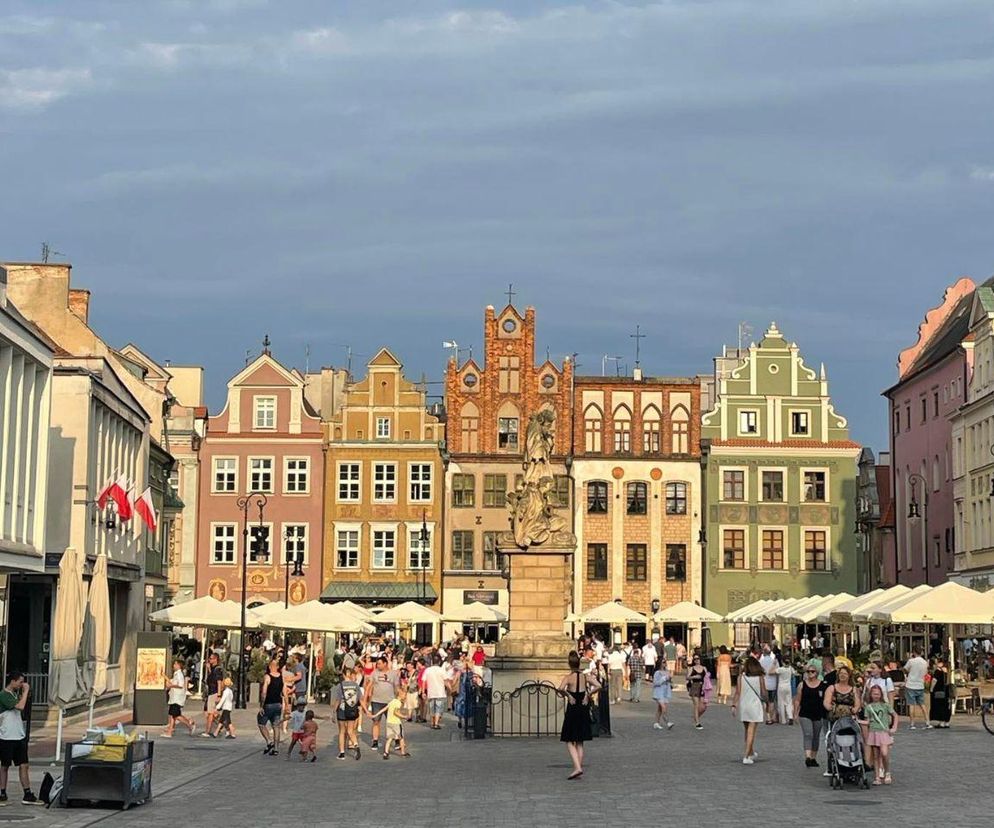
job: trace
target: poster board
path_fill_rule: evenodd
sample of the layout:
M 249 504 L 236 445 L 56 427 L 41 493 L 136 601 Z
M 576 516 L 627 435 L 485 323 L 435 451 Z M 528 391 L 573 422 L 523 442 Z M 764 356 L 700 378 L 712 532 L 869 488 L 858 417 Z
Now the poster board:
M 133 721 L 137 725 L 163 725 L 167 723 L 167 697 L 165 686 L 172 644 L 172 634 L 165 632 L 152 632 L 138 631 L 137 636 Z

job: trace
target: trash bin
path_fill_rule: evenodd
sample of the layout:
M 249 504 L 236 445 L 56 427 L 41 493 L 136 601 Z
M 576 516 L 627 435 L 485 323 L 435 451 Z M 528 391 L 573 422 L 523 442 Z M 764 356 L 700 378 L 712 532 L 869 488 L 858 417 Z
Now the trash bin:
M 113 746 L 78 742 L 67 744 L 65 750 L 63 781 L 59 799 L 61 805 L 70 806 L 77 802 L 88 803 L 93 801 L 118 802 L 123 810 L 132 805 L 147 802 L 152 798 L 151 783 L 154 742 L 147 740 L 136 740 L 125 745 Z

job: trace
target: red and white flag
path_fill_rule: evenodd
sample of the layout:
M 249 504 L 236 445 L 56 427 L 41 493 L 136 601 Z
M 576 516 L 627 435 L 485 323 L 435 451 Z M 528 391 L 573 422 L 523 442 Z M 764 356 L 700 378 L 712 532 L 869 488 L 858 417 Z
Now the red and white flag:
M 126 475 L 121 475 L 114 483 L 109 486 L 101 496 L 103 504 L 98 497 L 98 507 L 103 508 L 106 504 L 108 498 L 114 501 L 116 505 L 118 518 L 122 521 L 126 521 L 131 519 L 133 514 L 132 506 L 128 494 L 129 485 Z
M 157 525 L 157 516 L 154 507 L 150 488 L 147 488 L 135 502 L 134 505 L 135 510 L 140 516 L 151 531 L 155 533 Z
M 112 490 L 118 481 L 109 481 L 98 495 L 96 501 L 99 509 L 102 510 L 106 507 L 108 501 L 111 497 Z

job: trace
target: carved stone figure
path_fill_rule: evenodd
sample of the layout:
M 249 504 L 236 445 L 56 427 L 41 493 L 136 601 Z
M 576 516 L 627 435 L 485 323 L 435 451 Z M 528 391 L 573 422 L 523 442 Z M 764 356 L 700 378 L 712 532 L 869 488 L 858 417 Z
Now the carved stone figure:
M 552 535 L 565 529 L 566 521 L 556 512 L 550 498 L 555 484 L 550 463 L 554 440 L 552 429 L 555 415 L 548 411 L 541 411 L 531 417 L 527 430 L 523 478 L 514 491 L 507 494 L 512 534 L 516 545 L 522 549 L 547 542 Z

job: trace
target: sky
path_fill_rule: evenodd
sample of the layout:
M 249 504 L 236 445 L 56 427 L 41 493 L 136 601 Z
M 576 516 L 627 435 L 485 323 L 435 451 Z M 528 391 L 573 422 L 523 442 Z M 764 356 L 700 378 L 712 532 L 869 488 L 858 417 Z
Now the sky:
M 580 373 L 601 373 L 602 355 L 620 355 L 633 366 L 635 325 L 641 325 L 642 367 L 653 375 L 687 375 L 710 371 L 713 358 L 747 321 L 758 335 L 774 320 L 812 366 L 826 363 L 833 401 L 860 442 L 885 448 L 888 420 L 880 392 L 895 381 L 897 352 L 914 343 L 923 314 L 961 274 L 979 281 L 994 273 L 994 6 L 986 0 L 671 0 L 667 2 L 298 2 L 255 0 L 169 0 L 158 2 L 5 0 L 0 11 L 0 261 L 37 260 L 44 241 L 73 265 L 73 283 L 92 290 L 91 323 L 112 345 L 134 342 L 156 359 L 207 367 L 207 403 L 218 410 L 227 382 L 269 334 L 276 358 L 291 366 L 343 365 L 350 346 L 356 373 L 383 344 L 394 350 L 412 378 L 442 379 L 446 339 L 480 349 L 484 306 L 504 306 L 512 282 L 516 305 L 537 307 L 539 355 L 579 353 Z

